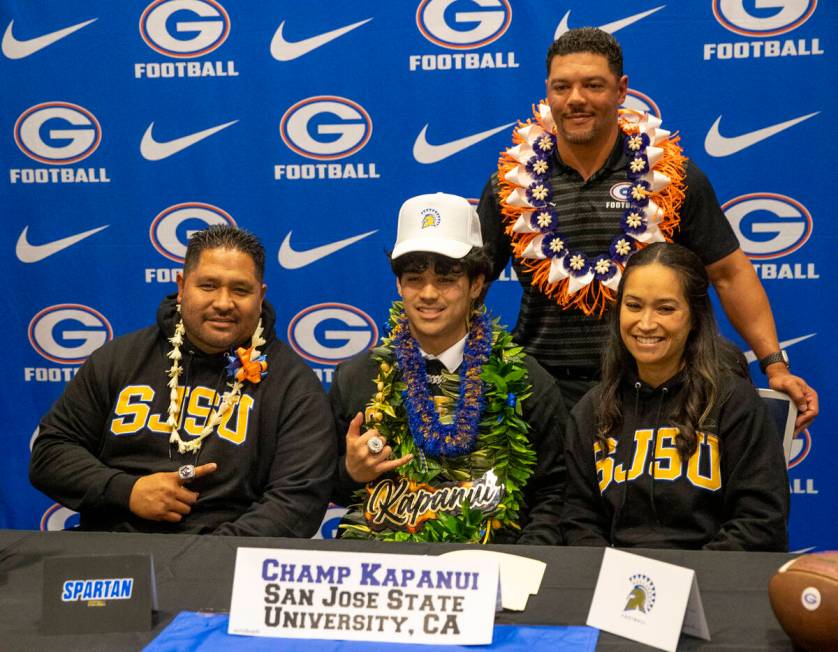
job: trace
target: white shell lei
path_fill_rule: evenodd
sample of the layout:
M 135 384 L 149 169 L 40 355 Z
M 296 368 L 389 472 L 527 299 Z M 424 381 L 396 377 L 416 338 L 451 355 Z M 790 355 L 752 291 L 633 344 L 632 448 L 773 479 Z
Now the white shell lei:
M 183 370 L 181 364 L 182 356 L 180 348 L 184 340 L 185 328 L 181 318 L 177 324 L 173 335 L 169 340 L 173 348 L 166 356 L 172 360 L 172 365 L 167 373 L 169 377 L 170 399 L 166 424 L 171 428 L 170 444 L 177 444 L 178 450 L 181 454 L 200 450 L 203 440 L 211 434 L 217 425 L 227 412 L 236 402 L 241 393 L 243 382 L 236 380 L 229 384 L 230 390 L 223 394 L 219 406 L 208 418 L 206 424 L 198 436 L 188 441 L 183 440 L 177 428 L 180 406 L 178 400 L 178 382 Z M 259 348 L 267 341 L 262 337 L 263 331 L 261 318 L 251 340 L 252 351 L 251 360 L 255 359 L 261 355 Z

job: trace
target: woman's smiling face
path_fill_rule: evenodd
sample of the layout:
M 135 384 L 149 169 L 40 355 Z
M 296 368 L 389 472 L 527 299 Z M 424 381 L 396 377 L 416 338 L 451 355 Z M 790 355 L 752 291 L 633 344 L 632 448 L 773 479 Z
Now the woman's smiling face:
M 658 263 L 653 263 L 632 269 L 625 282 L 619 313 L 621 339 L 635 360 L 641 380 L 653 386 L 658 386 L 676 374 L 683 364 L 683 355 L 692 324 L 689 306 L 679 277 L 673 270 Z

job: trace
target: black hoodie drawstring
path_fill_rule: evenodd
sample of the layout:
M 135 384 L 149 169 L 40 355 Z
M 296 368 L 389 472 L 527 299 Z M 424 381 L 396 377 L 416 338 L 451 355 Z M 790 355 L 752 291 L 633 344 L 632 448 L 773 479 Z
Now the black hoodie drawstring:
M 184 407 L 185 402 L 186 404 L 186 388 L 188 385 L 189 374 L 194 356 L 194 352 L 190 349 L 187 353 L 182 375 L 183 381 L 181 384 L 184 389 L 180 401 L 178 408 L 178 412 L 175 425 L 176 430 L 180 428 Z M 171 442 L 169 444 L 169 457 L 172 461 L 172 450 L 173 446 Z
M 655 427 L 652 454 L 650 462 L 652 474 L 651 493 L 651 505 L 656 525 L 661 525 L 656 508 L 655 495 L 656 478 L 655 459 L 655 454 L 657 449 L 658 437 L 660 427 L 663 404 L 668 394 L 668 387 L 662 387 L 656 415 L 654 423 Z
M 626 471 L 626 478 L 623 484 L 621 501 L 619 506 L 615 511 L 611 521 L 610 535 L 609 539 L 613 547 L 615 544 L 615 537 L 618 521 L 626 502 L 629 482 L 628 481 L 628 468 Z M 636 421 L 639 410 L 639 406 L 640 390 L 643 384 L 639 381 L 636 381 L 633 386 L 635 391 L 635 397 L 634 416 Z M 628 457 L 622 460 L 624 463 L 632 461 L 636 451 L 637 443 L 636 438 L 633 437 L 632 449 Z M 631 431 L 633 428 L 626 428 L 626 424 L 623 424 L 623 430 Z
M 184 392 L 180 402 L 176 423 L 176 427 L 180 427 L 184 406 L 186 402 L 186 389 L 189 385 L 190 370 L 195 356 L 195 351 L 190 348 L 187 352 L 186 359 L 182 376 L 183 380 L 182 384 Z M 219 398 L 219 386 L 223 389 L 224 379 L 226 372 L 226 366 L 222 366 L 220 373 L 213 388 L 214 395 L 211 404 L 211 409 Z M 197 467 L 202 447 L 197 449 L 193 465 Z M 169 450 L 169 456 L 172 460 L 172 446 L 170 443 Z
M 651 509 L 657 526 L 661 525 L 656 507 L 655 496 L 656 473 L 655 464 L 655 452 L 657 448 L 659 428 L 664 404 L 669 392 L 668 387 L 661 387 L 654 424 L 654 435 L 652 453 L 650 460 L 652 481 L 651 486 Z M 612 546 L 615 545 L 615 536 L 619 518 L 626 503 L 629 485 L 627 468 L 620 505 L 615 512 L 611 522 L 610 540 Z M 639 413 L 640 393 L 642 386 L 641 381 L 636 381 L 633 386 L 635 391 L 634 416 L 636 420 Z M 623 459 L 624 464 L 633 460 L 636 453 L 637 439 L 633 437 L 633 445 L 628 458 Z M 627 431 L 633 431 L 635 424 L 627 428 L 625 423 L 623 429 Z

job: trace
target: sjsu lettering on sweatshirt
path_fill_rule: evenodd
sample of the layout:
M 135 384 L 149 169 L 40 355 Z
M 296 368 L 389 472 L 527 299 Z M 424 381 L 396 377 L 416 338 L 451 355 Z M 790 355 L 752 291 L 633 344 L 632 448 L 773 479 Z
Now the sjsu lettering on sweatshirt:
M 635 431 L 633 441 L 630 440 L 621 445 L 634 445 L 634 453 L 629 470 L 625 469 L 623 464 L 616 464 L 618 441 L 613 438 L 608 438 L 609 451 L 607 456 L 600 456 L 601 447 L 598 442 L 594 444 L 594 451 L 598 483 L 602 495 L 612 483 L 617 484 L 634 481 L 646 474 L 653 477 L 657 481 L 675 481 L 685 475 L 687 480 L 697 488 L 715 492 L 721 488 L 720 458 L 718 436 L 697 432 L 698 447 L 686 465 L 682 462 L 675 444 L 678 429 L 673 427 L 659 428 L 655 445 L 655 429 L 639 429 Z
M 172 430 L 166 425 L 167 413 L 152 413 L 151 409 L 156 393 L 154 389 L 147 385 L 129 385 L 121 390 L 114 409 L 115 418 L 111 421 L 110 429 L 113 434 L 119 436 L 133 435 L 146 430 L 168 435 Z M 178 387 L 177 409 L 181 416 L 180 431 L 188 435 L 198 436 L 202 431 L 211 413 L 219 405 L 221 398 L 219 393 L 207 387 L 197 386 L 190 388 Z M 244 393 L 222 416 L 216 431 L 218 436 L 237 445 L 243 443 L 246 438 L 250 414 L 254 405 L 254 398 Z M 186 400 L 185 410 L 180 409 Z

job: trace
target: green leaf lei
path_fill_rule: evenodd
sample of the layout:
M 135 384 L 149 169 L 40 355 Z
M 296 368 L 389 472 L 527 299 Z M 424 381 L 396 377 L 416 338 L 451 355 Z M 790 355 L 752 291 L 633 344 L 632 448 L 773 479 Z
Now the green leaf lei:
M 532 395 L 522 348 L 514 343 L 511 336 L 495 319 L 492 323 L 492 351 L 482 373 L 485 408 L 480 420 L 477 444 L 473 452 L 459 457 L 434 459 L 420 455 L 409 429 L 401 393 L 407 388 L 401 379 L 392 348 L 393 329 L 403 314 L 402 302 L 395 302 L 390 309 L 390 331 L 372 353 L 379 366 L 376 382 L 377 391 L 366 407 L 366 426 L 378 430 L 393 448 L 395 458 L 413 453 L 413 460 L 395 471 L 398 475 L 422 483 L 460 482 L 475 479 L 492 469 L 506 489 L 503 499 L 493 513 L 485 514 L 464 504 L 459 515 L 439 513 L 438 518 L 426 521 L 416 533 L 394 530 L 372 531 L 364 520 L 363 507 L 367 497 L 366 487 L 356 492 L 357 504 L 353 505 L 341 526 L 343 538 L 375 539 L 389 541 L 490 543 L 500 528 L 521 529 L 518 520 L 523 504 L 523 490 L 533 472 L 536 456 L 528 437 L 530 427 L 523 419 L 522 403 Z M 458 395 L 459 374 L 444 373 L 442 392 L 455 402 Z

